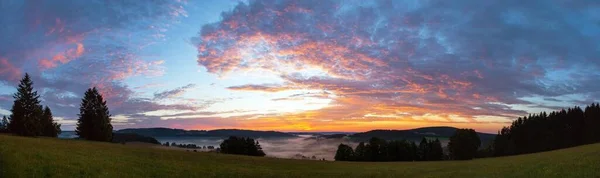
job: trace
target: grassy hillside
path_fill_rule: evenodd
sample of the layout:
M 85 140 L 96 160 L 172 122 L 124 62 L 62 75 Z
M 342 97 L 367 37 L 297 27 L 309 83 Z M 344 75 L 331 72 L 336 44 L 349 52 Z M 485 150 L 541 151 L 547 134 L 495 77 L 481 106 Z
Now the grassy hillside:
M 30 138 L 0 135 L 0 177 L 9 177 L 13 178 L 22 177 L 562 177 L 600 177 L 600 144 L 590 145 L 544 153 L 500 158 L 482 159 L 470 161 L 424 162 L 386 163 L 360 163 L 293 160 L 226 155 L 213 153 L 201 153 L 167 150 L 155 148 L 129 146 L 118 144 L 44 138 Z

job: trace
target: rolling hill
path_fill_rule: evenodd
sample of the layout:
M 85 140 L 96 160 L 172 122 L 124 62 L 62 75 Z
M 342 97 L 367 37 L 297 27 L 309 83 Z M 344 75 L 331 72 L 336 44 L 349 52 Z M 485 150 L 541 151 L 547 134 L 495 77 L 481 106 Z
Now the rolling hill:
M 350 138 L 354 140 L 361 141 L 366 141 L 372 137 L 376 137 L 388 140 L 400 140 L 404 139 L 414 141 L 420 141 L 423 137 L 434 138 L 438 138 L 442 140 L 446 140 L 454 134 L 457 128 L 451 127 L 423 127 L 425 128 L 420 128 L 405 130 L 374 130 L 360 133 L 356 133 L 348 136 Z M 486 145 L 491 142 L 495 138 L 496 134 L 481 133 L 477 132 L 483 144 Z
M 496 158 L 480 159 L 469 161 L 409 162 L 366 163 L 354 162 L 339 162 L 295 160 L 227 155 L 214 153 L 202 153 L 179 151 L 143 146 L 132 146 L 117 144 L 93 142 L 78 140 L 65 140 L 50 138 L 32 138 L 0 135 L 0 177 L 9 177 L 13 178 L 24 177 L 445 177 L 557 177 L 561 178 L 570 177 L 596 177 L 600 175 L 600 144 L 589 145 L 566 149 L 534 154 Z

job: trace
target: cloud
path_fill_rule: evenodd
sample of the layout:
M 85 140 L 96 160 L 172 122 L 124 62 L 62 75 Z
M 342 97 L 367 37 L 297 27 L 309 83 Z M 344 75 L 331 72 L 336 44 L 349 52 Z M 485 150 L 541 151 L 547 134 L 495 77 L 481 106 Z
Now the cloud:
M 6 80 L 14 82 L 15 81 L 19 80 L 22 74 L 20 69 L 11 64 L 9 60 L 5 58 L 1 58 L 0 56 L 0 66 L 2 66 L 0 69 L 0 77 L 5 78 Z
M 157 93 L 154 94 L 154 98 L 159 100 L 171 98 L 177 97 L 182 95 L 188 90 L 196 87 L 196 85 L 194 84 L 189 84 L 185 86 L 184 86 L 171 90 L 161 92 Z
M 41 93 L 42 104 L 49 105 L 56 117 L 61 118 L 61 122 L 68 123 L 75 119 L 81 96 L 87 88 L 97 87 L 107 101 L 113 115 L 130 115 L 134 112 L 146 112 L 155 109 L 173 109 L 192 110 L 198 107 L 176 104 L 161 104 L 142 98 L 125 84 L 125 80 L 137 76 L 153 77 L 163 75 L 165 61 L 141 55 L 142 51 L 156 42 L 164 39 L 164 34 L 171 25 L 177 22 L 179 17 L 187 15 L 183 8 L 184 2 L 165 0 L 148 2 L 88 1 L 64 1 L 58 2 L 36 1 L 12 1 L 0 3 L 0 23 L 7 27 L 0 29 L 0 34 L 4 37 L 0 42 L 0 81 L 14 87 L 26 71 L 32 76 L 35 88 Z M 4 110 L 12 104 L 12 101 L 0 101 Z
M 247 84 L 249 85 L 231 86 L 226 88 L 230 90 L 245 91 L 251 91 L 270 92 L 276 92 L 288 90 L 293 89 L 295 88 L 287 86 L 275 84 Z
M 338 96 L 333 103 L 336 112 L 327 108 L 301 116 L 314 121 L 320 118 L 333 118 L 337 121 L 356 118 L 371 119 L 407 118 L 404 113 L 414 117 L 441 116 L 450 123 L 454 116 L 472 123 L 499 122 L 498 118 L 511 118 L 527 113 L 524 109 L 510 106 L 531 104 L 522 98 L 531 96 L 554 97 L 571 94 L 589 94 L 594 92 L 598 86 L 597 82 L 587 82 L 598 78 L 600 38 L 594 31 L 600 30 L 597 14 L 591 12 L 598 9 L 600 5 L 591 1 L 579 1 L 573 4 L 542 0 L 530 1 L 524 4 L 516 1 L 485 1 L 465 0 L 449 2 L 441 1 L 300 1 L 283 0 L 274 2 L 254 1 L 238 4 L 233 10 L 222 13 L 222 20 L 203 26 L 198 35 L 192 39 L 198 50 L 197 62 L 209 72 L 225 76 L 233 72 L 261 70 L 270 72 L 284 80 L 284 84 L 270 85 L 251 84 L 227 87 L 232 90 L 275 92 L 300 89 L 325 90 Z M 290 118 L 289 114 L 277 118 Z M 493 122 L 484 118 L 497 118 Z

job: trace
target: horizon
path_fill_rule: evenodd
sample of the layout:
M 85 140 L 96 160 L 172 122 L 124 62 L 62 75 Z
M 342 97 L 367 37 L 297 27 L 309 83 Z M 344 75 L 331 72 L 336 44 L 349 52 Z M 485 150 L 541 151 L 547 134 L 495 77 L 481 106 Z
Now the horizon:
M 75 130 L 82 95 L 88 88 L 97 87 L 108 103 L 114 129 L 163 127 L 190 130 L 234 129 L 291 132 L 362 132 L 372 130 L 401 130 L 437 126 L 472 128 L 478 132 L 495 134 L 514 120 L 532 113 L 549 112 L 575 106 L 583 106 L 600 101 L 600 16 L 597 3 L 590 1 L 567 2 L 536 0 L 520 3 L 508 1 L 486 2 L 477 0 L 437 1 L 404 0 L 392 1 L 330 1 L 314 0 L 298 1 L 286 0 L 276 1 L 240 0 L 103 2 L 73 1 L 9 1 L 0 1 L 0 36 L 6 37 L 0 42 L 0 115 L 10 115 L 16 86 L 25 73 L 30 74 L 44 106 L 50 106 L 55 120 L 62 125 L 61 130 Z
M 202 129 L 198 130 L 194 129 L 183 129 L 181 130 L 192 131 L 203 131 L 222 130 L 240 130 L 259 131 L 263 131 L 265 132 L 270 131 L 286 133 L 358 133 L 371 131 L 378 130 L 394 130 L 398 131 L 407 130 L 411 130 L 424 128 L 441 127 L 451 127 L 449 126 L 431 126 L 427 127 L 419 127 L 404 129 L 375 129 L 360 131 L 289 131 L 267 130 L 262 130 L 246 129 L 232 128 L 210 129 Z M 178 128 L 156 127 L 147 127 L 143 128 L 127 128 L 117 129 L 113 131 L 118 131 L 126 129 L 155 129 L 159 128 L 164 129 L 181 129 L 179 128 Z M 497 135 L 497 132 L 493 133 L 476 131 L 480 133 L 491 134 Z M 64 130 L 61 132 L 75 132 L 75 130 Z M 461 129 L 461 128 L 452 127 L 452 128 Z

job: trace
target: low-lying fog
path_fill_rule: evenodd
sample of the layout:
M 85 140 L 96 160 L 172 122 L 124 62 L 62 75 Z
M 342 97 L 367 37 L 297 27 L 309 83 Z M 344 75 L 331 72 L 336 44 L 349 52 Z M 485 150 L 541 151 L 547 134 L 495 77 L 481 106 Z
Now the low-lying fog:
M 258 139 L 261 146 L 268 157 L 270 157 L 300 159 L 313 159 L 313 155 L 315 159 L 334 160 L 335 153 L 339 144 L 341 143 L 348 144 L 354 147 L 359 144 L 345 139 L 330 139 L 316 138 L 309 135 L 304 135 L 296 138 L 280 139 Z M 195 137 L 179 138 L 175 137 L 170 138 L 164 137 L 155 138 L 162 143 L 169 142 L 175 142 L 178 144 L 195 144 L 198 146 L 214 146 L 218 148 L 223 139 L 218 138 L 201 138 Z

